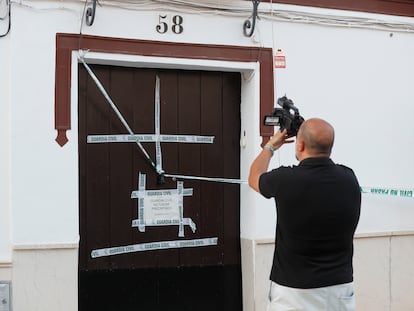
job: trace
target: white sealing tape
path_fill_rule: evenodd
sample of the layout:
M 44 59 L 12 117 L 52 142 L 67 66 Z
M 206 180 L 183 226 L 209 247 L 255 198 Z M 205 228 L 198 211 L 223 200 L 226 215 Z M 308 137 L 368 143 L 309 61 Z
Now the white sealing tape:
M 191 226 L 190 227 L 194 234 L 196 230 L 196 225 L 192 220 L 191 218 L 183 218 L 181 223 L 181 219 L 155 219 L 157 220 L 145 219 L 145 220 L 143 225 L 148 226 L 164 226 L 179 225 L 181 225 L 179 224 Z M 138 227 L 143 224 L 141 224 L 139 219 L 136 219 L 132 221 L 132 227 Z
M 87 64 L 84 59 L 84 52 L 80 51 L 80 55 L 79 58 L 103 95 L 127 130 L 130 135 L 90 135 L 86 138 L 88 143 L 124 142 L 135 142 L 139 147 L 147 159 L 159 174 L 164 173 L 162 165 L 162 157 L 161 142 L 208 143 L 213 143 L 214 137 L 208 136 L 174 135 L 161 135 L 160 126 L 160 80 L 157 74 L 156 78 L 155 93 L 155 108 L 154 106 L 155 114 L 154 118 L 155 128 L 155 134 L 151 135 L 135 135 L 123 116 L 111 99 L 101 83 Z M 140 143 L 145 141 L 155 142 L 156 160 L 155 164 Z
M 360 187 L 361 193 L 366 194 L 382 195 L 389 196 L 398 197 L 409 198 L 413 198 L 414 189 L 402 189 L 392 188 L 372 187 Z
M 125 134 L 118 135 L 87 135 L 87 143 L 106 143 L 121 142 L 119 143 L 132 142 L 134 143 L 139 142 L 155 142 L 158 140 L 164 143 L 198 143 L 213 144 L 215 136 L 207 136 L 185 135 L 162 135 L 162 134 L 158 136 L 154 134 L 135 134 L 131 135 Z
M 155 95 L 155 130 L 156 139 L 155 143 L 156 155 L 156 163 L 157 171 L 163 171 L 162 166 L 162 157 L 161 146 L 159 138 L 160 134 L 160 80 L 157 74 L 156 78 Z
M 175 189 L 169 189 L 167 190 L 144 190 L 132 191 L 131 196 L 131 198 L 140 198 L 146 196 L 154 196 L 173 195 L 177 195 L 179 190 Z M 183 189 L 183 196 L 192 196 L 193 194 L 193 189 L 191 188 L 185 188 L 187 189 Z
M 130 253 L 143 251 L 158 250 L 166 249 L 183 248 L 197 247 L 212 246 L 217 245 L 218 241 L 217 237 L 212 238 L 208 238 L 188 240 L 184 240 L 166 241 L 156 242 L 137 244 L 126 246 L 113 247 L 93 250 L 91 253 L 91 257 L 94 258 Z
M 176 179 L 182 179 L 197 180 L 215 182 L 226 183 L 243 184 L 247 184 L 247 182 L 246 180 L 234 179 L 224 178 L 206 177 L 194 176 L 182 175 L 168 174 L 164 174 L 165 177 L 168 177 Z
M 85 68 L 92 79 L 95 83 L 99 90 L 113 110 L 118 117 L 121 122 L 130 134 L 134 134 L 131 128 L 121 113 L 106 91 L 102 84 L 91 69 L 86 63 L 84 57 L 86 51 L 80 50 L 78 59 L 82 62 Z M 164 171 L 157 169 L 156 164 L 152 160 L 149 155 L 143 147 L 139 141 L 135 141 L 137 145 L 147 160 L 151 165 L 158 173 L 162 173 Z

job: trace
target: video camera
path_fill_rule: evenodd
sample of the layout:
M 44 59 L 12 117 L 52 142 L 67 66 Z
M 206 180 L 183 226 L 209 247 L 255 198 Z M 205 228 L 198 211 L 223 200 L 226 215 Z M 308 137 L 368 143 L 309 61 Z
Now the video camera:
M 277 104 L 283 108 L 273 108 L 271 115 L 266 115 L 264 119 L 264 125 L 269 126 L 279 126 L 282 132 L 286 128 L 288 136 L 296 136 L 300 126 L 304 121 L 304 117 L 300 116 L 298 108 L 294 105 L 293 101 L 285 96 L 277 99 Z

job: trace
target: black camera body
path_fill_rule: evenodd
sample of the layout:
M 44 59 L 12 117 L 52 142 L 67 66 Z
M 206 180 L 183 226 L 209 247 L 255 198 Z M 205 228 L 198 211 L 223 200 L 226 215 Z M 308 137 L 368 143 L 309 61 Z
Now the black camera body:
M 266 115 L 264 118 L 264 125 L 269 126 L 278 126 L 282 132 L 286 128 L 288 136 L 296 136 L 300 126 L 304 122 L 304 118 L 299 114 L 298 108 L 294 105 L 293 101 L 285 96 L 277 99 L 277 104 L 283 108 L 273 108 L 271 115 Z

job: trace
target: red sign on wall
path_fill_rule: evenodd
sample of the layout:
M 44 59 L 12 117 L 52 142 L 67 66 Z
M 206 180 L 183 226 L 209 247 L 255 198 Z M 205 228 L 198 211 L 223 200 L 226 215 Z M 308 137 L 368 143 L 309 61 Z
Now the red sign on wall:
M 286 60 L 285 55 L 282 49 L 277 49 L 276 53 L 274 57 L 274 67 L 277 68 L 286 68 Z

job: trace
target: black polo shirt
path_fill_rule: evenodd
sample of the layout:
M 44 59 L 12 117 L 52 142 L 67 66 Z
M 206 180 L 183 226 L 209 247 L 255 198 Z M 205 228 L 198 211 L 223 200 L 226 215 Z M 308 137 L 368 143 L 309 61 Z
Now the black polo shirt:
M 354 172 L 348 167 L 336 164 L 329 158 L 308 158 L 300 162 L 298 166 L 288 167 L 283 166 L 261 175 L 259 182 L 260 193 L 267 198 L 275 198 L 277 212 L 276 243 L 270 279 L 280 285 L 297 288 L 314 288 L 353 282 L 353 269 L 352 265 L 353 249 L 353 237 L 359 219 L 361 199 L 360 188 Z

